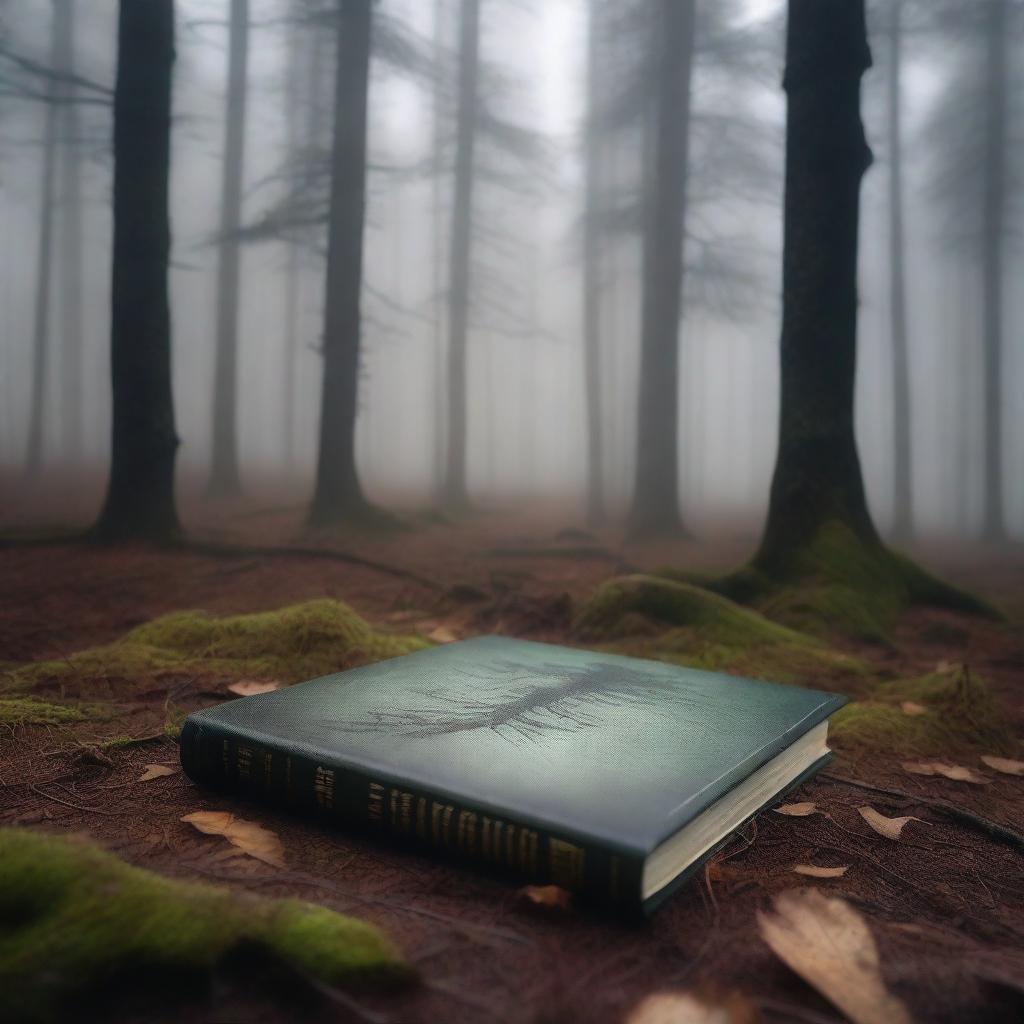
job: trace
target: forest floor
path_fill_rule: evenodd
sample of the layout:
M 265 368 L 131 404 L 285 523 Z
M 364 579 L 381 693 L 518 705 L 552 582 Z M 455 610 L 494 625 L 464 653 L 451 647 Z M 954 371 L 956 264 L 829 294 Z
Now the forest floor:
M 295 896 L 373 921 L 393 937 L 422 976 L 422 985 L 402 993 L 361 994 L 343 1002 L 302 997 L 303 1020 L 617 1023 L 652 992 L 708 987 L 743 993 L 767 1021 L 841 1021 L 836 1009 L 774 956 L 759 934 L 757 916 L 780 891 L 807 884 L 847 900 L 867 920 L 879 949 L 884 980 L 919 1021 L 1020 1021 L 1024 1008 L 1024 853 L 978 829 L 935 812 L 935 798 L 1018 830 L 1024 825 L 1024 778 L 989 771 L 978 759 L 985 749 L 951 758 L 983 775 L 982 784 L 908 774 L 901 766 L 913 752 L 836 744 L 837 757 L 824 774 L 800 787 L 793 800 L 813 801 L 823 813 L 798 818 L 767 812 L 711 866 L 642 925 L 618 923 L 590 910 L 536 907 L 509 882 L 307 822 L 198 789 L 177 770 L 177 742 L 163 733 L 167 719 L 232 697 L 224 674 L 166 671 L 85 681 L 66 674 L 33 687 L 34 699 L 104 708 L 74 723 L 0 727 L 0 824 L 87 835 L 131 863 L 174 877 L 208 880 L 258 894 Z M 661 566 L 727 570 L 750 552 L 752 537 L 697 543 L 625 544 L 614 529 L 593 534 L 565 526 L 571 517 L 550 510 L 480 514 L 455 523 L 411 516 L 412 529 L 392 534 L 299 536 L 300 505 L 285 502 L 262 508 L 250 501 L 184 509 L 191 536 L 208 546 L 163 549 L 66 543 L 0 545 L 0 667 L 68 658 L 168 612 L 197 608 L 218 615 L 263 611 L 323 596 L 346 602 L 376 628 L 445 641 L 489 632 L 571 643 L 571 611 L 605 579 Z M 834 641 L 867 665 L 872 680 L 914 677 L 957 663 L 986 680 L 1015 736 L 1024 737 L 1024 551 L 935 545 L 912 552 L 930 569 L 1000 605 L 1009 621 L 998 623 L 921 609 L 905 615 L 888 646 Z M 299 1017 L 292 986 L 234 966 L 198 997 L 128 985 L 101 995 L 103 1019 L 150 1021 L 279 1021 Z M 287 869 L 226 853 L 223 839 L 198 833 L 180 818 L 196 810 L 235 810 L 278 834 L 284 846 Z M 888 815 L 915 815 L 898 842 L 871 832 L 857 810 L 865 803 Z M 857 694 L 865 685 L 863 672 L 803 678 L 802 682 Z M 793 873 L 793 865 L 850 866 L 842 877 L 816 879 Z M 331 549 L 338 559 L 311 552 L 260 554 L 264 546 Z M 175 771 L 142 783 L 144 768 L 157 763 Z M 0 530 L 37 516 L 24 506 Z M 843 777 L 909 797 L 851 787 Z M 120 735 L 139 742 L 109 744 Z

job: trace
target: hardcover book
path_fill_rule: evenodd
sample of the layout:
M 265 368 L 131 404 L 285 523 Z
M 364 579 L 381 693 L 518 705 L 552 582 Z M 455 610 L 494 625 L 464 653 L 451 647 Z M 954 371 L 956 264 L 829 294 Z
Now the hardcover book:
M 551 883 L 629 911 L 655 907 L 754 815 L 826 763 L 828 718 L 846 699 L 832 694 L 620 656 L 493 636 L 452 643 L 263 694 L 239 699 L 189 715 L 181 733 L 182 767 L 195 782 L 314 814 L 345 828 L 361 827 L 515 873 L 535 883 Z

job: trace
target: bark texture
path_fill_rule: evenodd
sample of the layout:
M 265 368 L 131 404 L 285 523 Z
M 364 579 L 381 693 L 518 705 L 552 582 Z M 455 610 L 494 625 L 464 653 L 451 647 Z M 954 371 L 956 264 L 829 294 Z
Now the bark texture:
M 643 284 L 641 323 L 641 352 L 635 485 L 629 521 L 630 532 L 636 535 L 684 533 L 679 504 L 679 329 L 683 275 L 683 241 L 696 0 L 658 0 L 652 11 L 652 56 L 654 87 L 649 166 L 644 192 Z
M 171 336 L 167 281 L 170 241 L 168 202 L 174 26 L 174 0 L 120 0 L 118 30 L 118 64 L 114 101 L 114 158 L 111 356 L 113 405 L 111 470 L 105 502 L 94 532 L 102 539 L 171 540 L 179 532 L 174 499 L 174 464 L 178 441 L 175 429 L 171 382 Z
M 361 299 L 363 268 L 363 240 L 366 194 L 367 114 L 373 0 L 339 0 L 338 10 L 334 129 L 325 298 L 322 395 L 316 485 L 309 515 L 310 525 L 329 525 L 365 517 L 369 510 L 357 473 L 355 450 L 361 323 Z
M 207 493 L 219 496 L 231 496 L 240 493 L 237 427 L 237 368 L 240 246 L 237 235 L 240 226 L 244 170 L 249 18 L 249 0 L 230 0 L 228 78 L 227 87 L 216 305 L 216 354 L 212 403 L 212 461 Z
M 871 62 L 866 36 L 863 0 L 790 0 L 784 85 L 787 109 L 779 446 L 766 528 L 754 565 L 771 573 L 784 572 L 795 554 L 812 542 L 825 524 L 840 522 L 860 541 L 878 546 L 878 537 L 868 511 L 854 432 L 854 392 L 857 316 L 857 263 L 860 185 L 871 158 L 860 116 L 860 79 Z
M 466 468 L 467 458 L 467 344 L 470 296 L 470 270 L 475 144 L 478 98 L 480 0 L 462 0 L 460 15 L 456 124 L 456 147 L 450 254 L 449 300 L 448 391 L 447 452 L 444 493 L 445 505 L 458 508 L 468 503 Z

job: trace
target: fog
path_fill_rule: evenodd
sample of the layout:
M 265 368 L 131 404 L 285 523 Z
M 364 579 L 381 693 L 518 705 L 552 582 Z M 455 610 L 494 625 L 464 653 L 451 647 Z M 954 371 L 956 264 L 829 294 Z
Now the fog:
M 501 126 L 477 140 L 467 353 L 469 495 L 483 507 L 551 497 L 583 504 L 588 479 L 582 268 L 589 10 L 597 0 L 482 0 L 480 41 L 481 89 Z M 759 524 L 767 504 L 777 436 L 784 131 L 782 6 L 764 1 L 713 5 L 701 0 L 694 51 L 679 372 L 679 491 L 684 519 L 699 532 L 725 520 Z M 50 66 L 52 8 L 36 0 L 3 3 L 0 119 L 0 457 L 8 490 L 106 472 L 110 443 L 111 111 L 107 92 L 79 88 L 74 137 L 63 115 L 56 131 L 50 288 L 38 297 L 47 122 L 46 80 L 24 65 Z M 356 452 L 362 484 L 371 500 L 398 507 L 425 506 L 437 494 L 443 474 L 458 3 L 382 0 L 374 9 L 375 41 L 369 99 L 369 168 Z M 902 45 L 903 212 L 913 526 L 921 536 L 978 536 L 985 516 L 984 268 L 977 210 L 985 201 L 984 157 L 973 128 L 985 122 L 985 50 L 969 17 L 929 18 L 928 6 L 905 0 Z M 263 480 L 312 489 L 317 453 L 323 320 L 326 199 L 334 88 L 334 36 L 301 0 L 251 0 L 240 256 L 237 435 L 243 489 Z M 179 474 L 203 478 L 209 467 L 213 415 L 227 54 L 227 2 L 178 0 L 173 103 L 171 325 Z M 599 271 L 599 349 L 603 493 L 612 516 L 625 514 L 634 480 L 641 317 L 641 242 L 628 208 L 642 178 L 644 125 L 626 105 L 599 141 L 606 212 Z M 862 192 L 856 426 L 870 508 L 883 531 L 893 521 L 895 426 L 887 113 L 889 0 L 869 5 L 874 66 L 864 78 L 863 118 L 875 157 Z M 1020 5 L 1012 1 L 1003 253 L 1001 402 L 1003 507 L 1008 534 L 1024 536 L 1024 289 L 1020 289 L 1024 100 Z M 117 4 L 91 0 L 75 5 L 74 65 L 77 76 L 110 90 L 116 70 Z M 630 26 L 613 26 L 603 43 L 599 88 L 614 99 L 644 60 Z M 33 409 L 34 340 L 42 301 L 48 307 L 40 472 L 24 479 Z M 69 301 L 74 264 L 68 257 L 71 163 L 81 175 L 81 302 Z

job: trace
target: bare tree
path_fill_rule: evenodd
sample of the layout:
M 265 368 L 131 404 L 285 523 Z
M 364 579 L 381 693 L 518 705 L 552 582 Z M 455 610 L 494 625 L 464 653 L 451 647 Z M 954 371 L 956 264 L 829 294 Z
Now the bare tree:
M 59 48 L 57 71 L 65 77 L 61 85 L 60 221 L 59 267 L 62 401 L 61 405 L 62 457 L 73 461 L 80 453 L 82 432 L 83 307 L 82 298 L 82 144 L 76 81 L 74 0 L 54 0 Z
M 633 534 L 684 534 L 678 495 L 678 417 L 679 327 L 683 278 L 684 199 L 687 179 L 691 82 L 696 10 L 694 0 L 660 0 L 652 13 L 652 72 L 654 79 L 649 162 L 644 191 L 643 284 L 641 323 L 641 356 L 636 473 L 629 527 Z
M 605 514 L 601 401 L 601 332 L 600 328 L 601 278 L 601 242 L 600 238 L 601 190 L 600 176 L 602 164 L 600 121 L 602 106 L 602 46 L 605 30 L 600 18 L 605 8 L 596 0 L 591 0 L 589 11 L 586 92 L 587 102 L 584 148 L 583 275 L 582 286 L 583 312 L 583 359 L 587 452 L 586 506 L 588 523 L 600 526 Z
M 480 0 L 461 0 L 456 122 L 456 148 L 453 193 L 450 260 L 449 304 L 447 455 L 444 494 L 445 503 L 453 507 L 464 506 L 468 501 L 466 473 L 467 407 L 467 341 L 469 318 L 474 163 L 478 115 Z
M 216 353 L 212 407 L 212 461 L 207 493 L 216 496 L 230 496 L 240 493 L 237 429 L 237 373 L 240 245 L 238 235 L 240 225 L 244 169 L 249 19 L 249 0 L 231 0 L 230 8 L 227 87 L 217 290 Z
M 903 37 L 903 0 L 889 0 L 887 33 L 889 62 L 887 89 L 888 181 L 890 280 L 890 315 L 893 370 L 893 408 L 894 424 L 893 487 L 894 501 L 893 532 L 898 537 L 909 535 L 913 528 L 913 501 L 911 443 L 911 402 L 908 323 L 904 266 L 905 256 L 903 209 L 902 57 Z
M 111 470 L 105 502 L 94 532 L 102 539 L 170 540 L 179 533 L 174 497 L 174 465 L 178 442 L 175 428 L 171 384 L 171 337 L 167 282 L 170 241 L 168 202 L 174 26 L 174 0 L 120 0 L 118 30 L 118 65 L 114 99 L 114 152 L 111 347 L 113 405 Z
M 44 110 L 43 161 L 40 183 L 40 203 L 33 341 L 33 361 L 28 442 L 25 466 L 26 476 L 35 476 L 40 471 L 42 460 L 46 386 L 49 359 L 50 335 L 52 244 L 54 213 L 54 190 L 58 134 L 58 104 L 62 84 L 56 75 L 51 74 L 45 79 L 46 101 Z M 50 69 L 60 67 L 63 5 L 55 1 L 51 31 Z
M 309 524 L 319 526 L 368 518 L 374 511 L 363 495 L 355 460 L 355 434 L 360 353 L 363 246 L 367 165 L 367 109 L 372 20 L 372 0 L 338 0 L 334 127 L 325 298 L 322 396 L 316 486 L 309 513 Z

